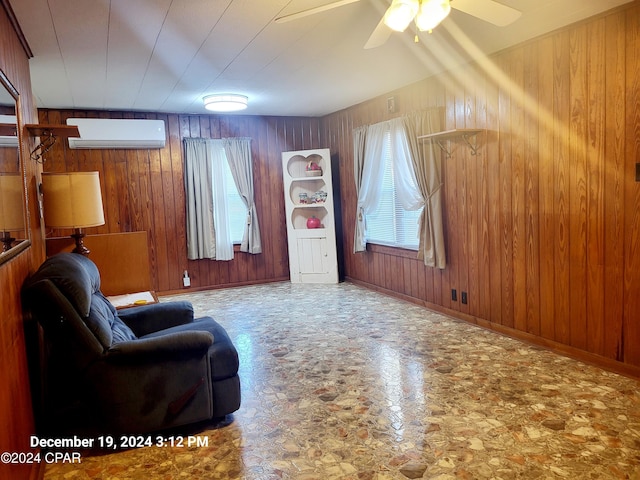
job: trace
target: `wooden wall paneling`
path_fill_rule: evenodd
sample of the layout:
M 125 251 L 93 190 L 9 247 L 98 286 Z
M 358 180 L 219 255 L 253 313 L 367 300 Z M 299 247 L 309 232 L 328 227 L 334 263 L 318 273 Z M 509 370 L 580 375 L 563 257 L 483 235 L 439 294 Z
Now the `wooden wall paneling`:
M 523 156 L 524 170 L 524 186 L 525 208 L 524 214 L 525 228 L 524 234 L 525 244 L 525 270 L 526 318 L 524 330 L 536 336 L 540 336 L 540 256 L 539 197 L 539 174 L 540 170 L 539 155 L 539 127 L 541 120 L 541 115 L 539 109 L 539 85 L 538 64 L 525 59 L 538 59 L 539 43 L 530 43 L 523 48 L 524 60 L 524 121 L 523 130 L 525 135 Z
M 552 37 L 546 37 L 540 41 L 537 57 L 538 88 L 539 94 L 537 99 L 538 105 L 539 132 L 538 147 L 538 173 L 539 187 L 538 191 L 539 231 L 539 253 L 540 257 L 539 266 L 540 330 L 539 335 L 546 339 L 553 340 L 555 336 L 555 320 L 554 316 L 555 296 L 554 279 L 555 273 L 554 250 L 554 244 L 556 221 L 554 214 L 554 140 L 553 120 L 554 98 L 553 94 L 554 78 L 554 43 Z
M 525 187 L 525 139 L 528 132 L 525 132 L 525 116 L 524 53 L 524 47 L 513 49 L 510 55 L 511 73 L 510 78 L 511 82 L 510 89 L 510 129 L 511 151 L 510 155 L 511 171 L 511 235 L 513 306 L 513 325 L 517 330 L 526 331 L 526 308 L 527 304 L 526 297 L 526 250 Z
M 486 135 L 487 173 L 486 187 L 487 191 L 487 233 L 488 241 L 490 306 L 489 315 L 485 318 L 497 324 L 502 324 L 501 232 L 500 227 L 500 198 L 501 194 L 500 173 L 500 144 L 502 136 L 499 130 L 500 126 L 499 79 L 502 74 L 502 66 L 497 60 L 489 63 L 487 72 L 488 80 L 486 89 L 487 101 L 487 131 Z
M 501 310 L 501 324 L 508 327 L 514 327 L 513 256 L 512 173 L 512 151 L 511 147 L 513 134 L 511 119 L 511 102 L 512 84 L 510 66 L 510 52 L 500 59 L 500 66 L 503 71 L 504 79 L 499 85 L 498 96 L 498 104 L 500 124 L 499 163 L 499 179 L 500 197 L 499 201 L 500 215 L 499 221 L 500 253 L 502 299 Z
M 412 273 L 412 263 L 416 263 L 410 259 L 403 258 L 401 261 L 402 268 L 403 294 L 405 295 L 412 296 L 414 295 L 412 281 L 411 277 Z M 427 295 L 424 296 L 427 297 Z
M 554 109 L 553 113 L 554 125 L 554 143 L 553 147 L 554 169 L 554 209 L 556 222 L 554 246 L 554 257 L 555 271 L 554 280 L 555 304 L 555 335 L 554 339 L 563 344 L 570 344 L 569 275 L 569 219 L 570 215 L 569 208 L 570 193 L 569 188 L 569 168 L 570 164 L 569 145 L 570 99 L 570 56 L 569 31 L 562 31 L 554 38 Z
M 0 361 L 2 368 L 0 379 L 0 416 L 3 420 L 0 426 L 0 452 L 26 452 L 33 451 L 29 444 L 29 436 L 35 433 L 35 423 L 29 379 L 26 343 L 20 289 L 25 280 L 44 258 L 44 235 L 39 219 L 39 209 L 37 203 L 40 165 L 30 159 L 29 154 L 35 146 L 35 139 L 23 134 L 20 149 L 23 156 L 26 179 L 31 246 L 0 266 L 0 288 L 2 292 L 0 332 Z M 30 78 L 29 61 L 30 52 L 22 33 L 15 29 L 4 0 L 0 8 L 0 69 L 20 94 L 16 112 L 23 124 L 38 123 L 38 114 L 35 107 Z M 41 478 L 44 473 L 44 464 L 0 464 L 0 478 L 29 479 Z
M 456 221 L 453 227 L 457 232 L 457 260 L 456 265 L 457 269 L 458 309 L 464 313 L 469 313 L 469 303 L 462 303 L 462 292 L 468 292 L 469 282 L 470 246 L 469 239 L 470 223 L 473 217 L 469 213 L 469 208 L 468 186 L 471 168 L 471 157 L 467 148 L 462 142 L 457 141 L 451 144 L 452 155 L 449 161 L 456 174 L 456 202 L 452 207 L 456 209 Z M 466 82 L 462 83 L 459 79 L 466 79 L 469 67 L 460 69 L 455 72 L 458 81 L 454 84 L 456 88 L 453 92 L 455 96 L 455 128 L 465 128 L 467 119 Z
M 3 373 L 0 377 L 0 409 L 3 413 L 3 421 L 0 427 L 0 447 L 2 451 L 23 452 L 32 451 L 29 444 L 29 436 L 35 432 L 35 427 L 31 404 L 28 367 L 25 350 L 25 343 L 20 291 L 22 280 L 30 269 L 30 259 L 28 254 L 23 254 L 2 265 L 0 276 L 0 286 L 3 292 L 3 321 L 0 330 L 0 341 L 3 347 L 0 351 L 0 360 L 3 366 Z M 37 465 L 0 464 L 0 477 L 5 478 L 36 478 Z
M 110 167 L 114 176 L 113 180 L 115 184 L 115 190 L 118 197 L 118 201 L 114 206 L 118 208 L 117 213 L 110 208 L 109 216 L 114 215 L 118 218 L 118 231 L 132 231 L 131 210 L 133 206 L 130 189 L 127 182 L 128 172 L 128 163 L 127 159 L 128 155 L 127 151 L 118 149 L 113 151 L 111 158 L 112 164 Z
M 490 318 L 490 300 L 491 296 L 490 281 L 490 273 L 489 228 L 488 224 L 489 220 L 488 180 L 489 173 L 488 168 L 489 163 L 488 158 L 489 151 L 488 146 L 488 127 L 489 103 L 487 95 L 487 74 L 479 65 L 476 70 L 474 79 L 476 83 L 476 112 L 475 127 L 486 131 L 477 137 L 477 142 L 480 147 L 474 161 L 476 165 L 477 204 L 476 213 L 477 218 L 478 268 L 476 286 L 472 291 L 473 295 L 471 299 L 475 303 L 474 314 L 479 317 L 485 319 Z
M 161 160 L 162 150 L 158 149 L 151 149 L 149 152 L 149 175 L 151 212 L 149 236 L 150 262 L 150 270 L 152 279 L 152 283 L 159 291 L 166 291 L 170 289 L 170 282 L 169 265 L 167 261 L 159 261 L 159 259 L 168 259 L 167 240 L 167 236 L 160 232 L 166 232 L 165 211 L 165 207 L 162 176 L 163 177 Z M 165 120 L 165 132 L 167 128 L 167 121 L 166 116 L 158 116 L 158 119 Z
M 587 65 L 586 70 L 588 103 L 586 152 L 587 168 L 587 207 L 586 230 L 587 253 L 586 276 L 586 320 L 587 350 L 604 356 L 604 325 L 602 321 L 604 317 L 604 268 L 605 264 L 604 249 L 604 158 L 606 95 L 602 95 L 601 85 L 606 84 L 605 63 L 605 19 L 600 19 L 587 24 Z
M 161 182 L 160 153 L 160 149 L 149 149 L 147 153 L 148 157 L 148 195 L 149 209 L 148 218 L 149 226 L 146 231 L 149 239 L 148 245 L 149 255 L 149 267 L 152 285 L 156 288 L 161 282 L 166 283 L 168 280 L 168 270 L 165 263 L 161 266 L 158 264 L 159 252 L 162 252 L 162 258 L 166 258 L 166 245 L 163 239 L 159 239 L 157 235 L 158 229 L 157 223 L 160 219 L 161 212 L 157 211 L 158 192 Z M 158 119 L 158 115 L 154 115 L 148 118 Z M 165 133 L 166 131 L 166 122 L 165 124 Z
M 168 146 L 161 151 L 161 158 L 164 202 L 165 206 L 165 222 L 167 229 L 160 233 L 166 234 L 170 281 L 170 290 L 182 289 L 182 274 L 184 270 L 189 270 L 189 263 L 186 257 L 185 195 L 184 190 L 183 163 L 182 120 L 180 116 L 169 115 L 167 119 L 167 126 L 168 134 L 167 138 Z
M 638 321 L 640 309 L 640 183 L 635 181 L 636 162 L 640 161 L 640 60 L 637 54 L 640 48 L 640 13 L 638 13 L 639 7 L 633 9 L 634 15 L 629 15 L 627 19 L 626 54 L 626 77 L 627 89 L 626 114 L 625 179 L 624 183 L 625 193 L 625 224 L 624 228 L 625 248 L 625 256 L 623 282 L 624 286 L 624 308 L 623 335 L 624 361 L 633 365 L 640 365 L 640 325 Z
M 466 269 L 467 281 L 464 289 L 467 293 L 467 304 L 462 306 L 464 311 L 473 315 L 478 315 L 478 277 L 479 253 L 478 220 L 479 202 L 477 186 L 477 178 L 479 166 L 479 159 L 477 154 L 473 155 L 469 148 L 463 144 L 461 149 L 463 153 L 462 158 L 465 165 L 466 173 L 463 172 L 466 194 L 466 248 L 467 252 Z M 464 96 L 465 109 L 464 114 L 464 128 L 477 128 L 478 104 L 478 78 L 476 65 L 468 65 L 463 75 L 467 80 L 465 85 Z
M 442 275 L 442 299 L 441 303 L 443 307 L 459 310 L 459 302 L 452 300 L 452 290 L 456 290 L 459 296 L 459 288 L 457 272 L 458 252 L 458 239 L 459 233 L 457 223 L 458 202 L 457 195 L 457 178 L 455 164 L 446 154 L 440 152 L 443 167 L 442 171 L 444 192 L 443 199 L 443 226 L 446 249 L 447 263 Z M 454 109 L 455 97 L 453 93 L 447 89 L 445 93 L 445 115 L 443 125 L 443 130 L 455 129 L 455 113 Z
M 570 290 L 568 298 L 570 303 L 571 345 L 582 350 L 586 348 L 587 313 L 586 308 L 586 255 L 587 191 L 587 168 L 586 164 L 588 103 L 586 57 L 586 25 L 582 25 L 570 31 L 571 58 L 570 86 L 571 103 L 570 140 L 569 210 L 570 214 L 569 231 L 569 243 L 570 261 L 569 265 L 570 281 Z
M 283 150 L 278 134 L 278 121 L 274 116 L 265 120 L 263 126 L 266 135 L 265 150 L 262 154 L 262 164 L 265 175 L 263 183 L 270 187 L 262 197 L 263 211 L 268 212 L 264 214 L 261 226 L 264 239 L 263 252 L 268 255 L 271 251 L 270 265 L 273 269 L 273 277 L 289 276 L 289 265 L 288 261 L 286 224 L 285 219 L 284 192 L 281 154 Z M 274 205 L 274 208 L 266 208 L 266 204 Z
M 619 13 L 606 18 L 606 41 L 605 70 L 606 74 L 605 111 L 605 146 L 604 164 L 605 174 L 604 189 L 605 193 L 604 204 L 604 251 L 605 267 L 603 292 L 605 301 L 602 323 L 604 328 L 603 335 L 603 355 L 621 362 L 623 355 L 622 331 L 624 312 L 624 283 L 618 280 L 623 277 L 624 267 L 624 214 L 625 148 L 626 115 L 625 102 L 626 72 L 625 53 L 625 13 Z

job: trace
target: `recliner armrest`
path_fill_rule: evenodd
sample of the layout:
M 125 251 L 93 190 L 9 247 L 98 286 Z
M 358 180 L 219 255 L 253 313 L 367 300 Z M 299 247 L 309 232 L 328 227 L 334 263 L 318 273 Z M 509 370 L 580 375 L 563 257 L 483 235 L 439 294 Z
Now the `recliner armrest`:
M 193 306 L 188 301 L 172 301 L 174 302 L 160 303 L 125 309 L 118 311 L 118 316 L 129 326 L 136 336 L 140 337 L 151 333 L 172 327 L 193 322 L 194 318 Z
M 114 344 L 107 352 L 106 358 L 107 362 L 129 363 L 149 362 L 168 359 L 172 360 L 189 357 L 198 357 L 206 354 L 209 348 L 214 343 L 214 338 L 211 333 L 204 331 L 185 331 L 143 339 L 133 340 Z

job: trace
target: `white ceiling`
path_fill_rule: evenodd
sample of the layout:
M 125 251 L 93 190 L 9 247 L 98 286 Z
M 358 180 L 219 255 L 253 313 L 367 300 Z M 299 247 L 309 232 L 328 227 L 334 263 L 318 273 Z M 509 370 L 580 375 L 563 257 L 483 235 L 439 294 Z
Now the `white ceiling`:
M 413 43 L 413 33 L 395 33 L 383 47 L 367 50 L 362 48 L 390 2 L 386 0 L 363 0 L 318 14 L 286 23 L 274 23 L 276 17 L 329 3 L 333 0 L 9 0 L 34 55 L 30 62 L 33 87 L 38 107 L 123 110 L 205 114 L 201 97 L 216 92 L 242 93 L 249 97 L 250 106 L 243 114 L 257 115 L 320 116 L 339 110 L 420 80 L 482 52 L 491 53 L 626 3 L 631 0 L 498 0 L 503 4 L 521 10 L 522 16 L 508 27 L 497 27 L 456 10 L 430 35 L 422 34 L 419 44 Z

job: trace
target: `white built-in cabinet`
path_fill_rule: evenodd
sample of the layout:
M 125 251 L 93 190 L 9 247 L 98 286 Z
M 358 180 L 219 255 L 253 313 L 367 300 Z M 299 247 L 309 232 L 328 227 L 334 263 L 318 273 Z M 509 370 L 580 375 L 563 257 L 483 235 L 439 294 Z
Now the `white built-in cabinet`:
M 338 283 L 338 275 L 333 193 L 330 154 L 329 149 L 282 152 L 284 193 L 286 213 L 290 273 L 291 283 Z M 319 228 L 309 228 L 318 223 Z M 312 216 L 318 219 L 309 221 Z M 310 167 L 317 168 L 311 171 Z

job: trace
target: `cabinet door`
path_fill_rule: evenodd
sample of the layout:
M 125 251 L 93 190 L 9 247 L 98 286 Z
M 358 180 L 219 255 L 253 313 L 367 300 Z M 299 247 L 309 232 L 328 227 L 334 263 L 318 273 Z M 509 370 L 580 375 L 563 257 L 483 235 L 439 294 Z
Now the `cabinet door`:
M 314 273 L 324 274 L 329 272 L 329 267 L 327 253 L 327 237 L 298 238 L 298 266 L 301 274 Z
M 300 274 L 325 274 L 329 272 L 330 266 L 328 261 L 327 242 L 327 237 L 306 237 L 297 239 L 298 267 Z

